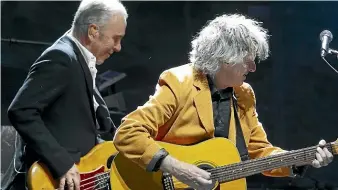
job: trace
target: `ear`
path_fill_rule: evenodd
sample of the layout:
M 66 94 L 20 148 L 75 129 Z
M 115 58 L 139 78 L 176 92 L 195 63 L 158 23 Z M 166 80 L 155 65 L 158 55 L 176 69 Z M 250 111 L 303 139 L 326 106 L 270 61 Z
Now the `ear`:
M 95 24 L 90 24 L 88 27 L 88 37 L 91 41 L 95 39 L 98 35 L 99 32 L 98 31 L 99 27 Z

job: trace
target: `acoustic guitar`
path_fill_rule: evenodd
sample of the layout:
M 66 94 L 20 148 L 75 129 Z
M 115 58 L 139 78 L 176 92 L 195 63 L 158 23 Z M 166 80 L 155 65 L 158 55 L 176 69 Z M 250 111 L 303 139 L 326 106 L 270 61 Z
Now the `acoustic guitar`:
M 216 182 L 213 189 L 224 190 L 243 190 L 247 189 L 245 177 L 274 169 L 296 165 L 298 166 L 310 164 L 315 158 L 316 148 L 319 146 L 314 146 L 282 153 L 262 158 L 249 160 L 241 162 L 238 150 L 232 142 L 224 138 L 214 138 L 194 145 L 186 146 L 176 145 L 162 142 L 158 142 L 160 146 L 166 149 L 171 155 L 179 160 L 192 164 L 211 172 L 211 179 Z M 110 179 L 112 189 L 123 190 L 131 189 L 132 190 L 158 190 L 162 189 L 166 190 L 189 189 L 189 187 L 168 174 L 160 172 L 147 172 L 143 169 L 120 154 L 117 154 L 112 164 Z M 338 155 L 338 140 L 325 145 L 329 151 L 335 155 Z
M 76 164 L 80 174 L 80 190 L 101 190 L 110 189 L 109 183 L 110 167 L 111 162 L 113 157 L 118 153 L 112 141 L 106 141 L 95 146 L 91 151 L 81 158 L 79 163 Z M 41 162 L 37 160 L 30 168 L 28 172 L 27 179 L 27 185 L 30 190 L 53 190 L 57 189 L 59 185 L 57 180 L 53 179 L 53 178 L 47 167 Z

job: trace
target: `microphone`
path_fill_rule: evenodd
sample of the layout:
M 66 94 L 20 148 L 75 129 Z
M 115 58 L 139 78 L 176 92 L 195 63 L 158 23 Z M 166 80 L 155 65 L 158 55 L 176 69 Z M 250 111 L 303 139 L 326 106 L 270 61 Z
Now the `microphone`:
M 322 41 L 321 52 L 321 57 L 325 57 L 329 51 L 329 43 L 332 41 L 333 37 L 332 33 L 328 30 L 323 30 L 320 34 L 320 40 Z

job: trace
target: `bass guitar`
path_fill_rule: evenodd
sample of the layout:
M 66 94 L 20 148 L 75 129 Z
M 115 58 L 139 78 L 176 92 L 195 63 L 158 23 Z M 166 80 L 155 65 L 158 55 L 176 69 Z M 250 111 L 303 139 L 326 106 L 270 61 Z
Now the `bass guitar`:
M 114 145 L 112 141 L 106 141 L 95 146 L 91 151 L 81 158 L 79 163 L 76 164 L 80 174 L 80 190 L 99 190 L 110 189 L 109 181 L 110 169 L 110 164 L 113 157 L 117 152 Z M 36 161 L 30 168 L 28 172 L 27 179 L 27 185 L 30 190 L 53 190 L 57 189 L 59 185 L 57 180 L 53 179 L 53 178 L 46 165 L 39 161 Z

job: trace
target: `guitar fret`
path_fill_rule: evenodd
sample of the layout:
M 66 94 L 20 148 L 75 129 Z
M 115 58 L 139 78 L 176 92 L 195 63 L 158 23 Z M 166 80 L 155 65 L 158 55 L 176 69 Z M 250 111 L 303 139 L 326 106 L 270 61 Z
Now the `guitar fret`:
M 317 146 L 313 146 L 308 148 L 292 151 L 258 159 L 245 161 L 240 163 L 237 163 L 212 169 L 212 179 L 216 180 L 220 182 L 224 182 L 245 177 L 259 173 L 264 171 L 282 167 L 289 166 L 296 164 L 304 164 L 309 162 L 313 159 Z M 332 148 L 326 144 L 326 146 L 330 152 L 332 152 Z

